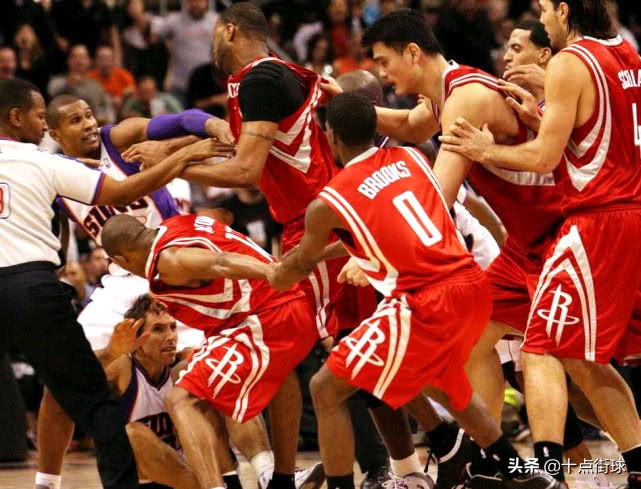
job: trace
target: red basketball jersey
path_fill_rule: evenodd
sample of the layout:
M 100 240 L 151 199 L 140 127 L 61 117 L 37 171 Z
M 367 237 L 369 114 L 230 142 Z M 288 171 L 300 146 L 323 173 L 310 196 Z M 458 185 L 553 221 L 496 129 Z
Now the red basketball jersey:
M 286 291 L 279 292 L 270 288 L 267 282 L 260 280 L 235 280 L 223 278 L 215 279 L 206 285 L 196 288 L 170 286 L 160 281 L 158 277 L 157 265 L 160 253 L 167 248 L 176 247 L 201 248 L 218 252 L 232 252 L 247 255 L 266 263 L 272 262 L 273 258 L 247 237 L 208 217 L 192 214 L 167 219 L 159 228 L 146 268 L 146 272 L 152 297 L 165 304 L 172 316 L 188 326 L 202 330 L 208 335 L 227 328 L 234 327 L 248 316 L 304 296 L 297 286 Z
M 281 120 L 278 125 L 278 131 L 266 163 L 259 186 L 269 204 L 272 215 L 278 222 L 285 224 L 297 218 L 304 216 L 307 206 L 331 178 L 335 169 L 333 155 L 326 136 L 314 118 L 319 103 L 324 95 L 320 87 L 320 77 L 315 73 L 299 66 L 273 57 L 265 57 L 252 62 L 228 80 L 228 107 L 230 127 L 234 137 L 238 139 L 241 131 L 242 117 L 238 97 L 240 84 L 244 76 L 258 64 L 266 61 L 283 64 L 295 74 L 307 95 L 305 101 L 297 111 Z
M 555 230 L 561 219 L 561 198 L 559 188 L 555 188 L 555 178 L 553 174 L 540 174 L 533 172 L 519 172 L 496 167 L 487 167 L 474 163 L 468 175 L 469 181 L 497 214 L 505 227 L 511 240 L 527 253 L 540 254 L 546 241 Z M 470 83 L 478 83 L 498 92 L 502 92 L 496 78 L 476 68 L 451 63 L 443 75 L 443 104 L 455 89 Z M 520 144 L 533 137 L 532 131 L 519 121 L 519 134 L 513 144 Z M 438 107 L 433 103 L 434 114 L 439 117 Z
M 564 167 L 561 172 L 563 180 L 563 212 L 599 207 L 641 205 L 641 59 L 632 46 L 619 36 L 610 40 L 601 40 L 585 37 L 565 48 L 562 52 L 574 54 L 584 63 L 590 72 L 597 96 L 593 115 L 583 126 L 574 129 L 564 153 Z
M 375 288 L 387 297 L 452 280 L 458 280 L 478 267 L 459 239 L 453 222 L 442 197 L 439 185 L 425 157 L 414 148 L 394 147 L 385 149 L 372 148 L 350 162 L 319 194 L 319 198 L 329 205 L 345 224 L 350 232 L 339 230 L 337 233 L 351 255 L 355 257 Z

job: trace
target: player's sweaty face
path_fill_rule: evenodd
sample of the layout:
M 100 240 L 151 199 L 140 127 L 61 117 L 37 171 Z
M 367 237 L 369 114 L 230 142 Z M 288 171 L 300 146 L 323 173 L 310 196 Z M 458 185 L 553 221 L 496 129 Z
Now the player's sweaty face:
M 381 42 L 377 42 L 372 45 L 373 56 L 379 70 L 379 77 L 384 81 L 392 85 L 397 94 L 403 94 L 410 93 L 409 88 L 409 77 L 411 74 L 411 66 L 407 61 L 402 53 L 391 47 L 387 46 Z
M 221 22 L 217 22 L 213 32 L 212 53 L 212 61 L 215 66 L 224 73 L 231 76 L 231 66 L 226 66 L 225 59 L 229 48 L 224 38 L 225 25 Z
M 172 364 L 175 360 L 177 340 L 176 321 L 170 316 L 165 312 L 158 314 L 152 313 L 146 314 L 144 329 L 152 334 L 142 347 L 138 350 L 138 354 L 143 356 L 153 362 L 163 366 Z
M 514 29 L 511 34 L 508 43 L 508 48 L 504 57 L 505 65 L 506 69 L 527 64 L 538 63 L 540 58 L 540 49 L 531 42 L 531 31 L 520 29 Z
M 61 144 L 69 156 L 80 157 L 91 157 L 99 147 L 100 143 L 98 127 L 97 122 L 93 114 L 91 109 L 85 101 L 80 100 L 76 102 L 60 107 L 59 120 L 59 124 L 57 131 Z

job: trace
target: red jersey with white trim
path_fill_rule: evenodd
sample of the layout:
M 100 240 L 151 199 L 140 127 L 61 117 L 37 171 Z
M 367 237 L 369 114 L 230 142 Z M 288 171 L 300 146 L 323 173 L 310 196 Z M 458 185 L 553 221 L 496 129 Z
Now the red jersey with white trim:
M 540 174 L 533 172 L 521 172 L 475 164 L 471 168 L 467 178 L 471 184 L 497 214 L 508 232 L 509 238 L 525 252 L 537 255 L 542 254 L 546 242 L 561 220 L 561 198 L 559 189 L 555 187 L 555 178 L 553 174 Z M 478 69 L 451 62 L 443 74 L 442 82 L 443 106 L 448 98 L 455 89 L 470 83 L 478 83 L 498 92 L 502 92 L 496 78 Z M 513 144 L 520 144 L 532 138 L 533 132 L 519 121 L 519 133 Z M 440 121 L 439 111 L 436 104 L 432 104 L 434 113 Z
M 631 45 L 619 36 L 609 40 L 600 40 L 584 37 L 561 51 L 575 55 L 585 64 L 589 71 L 596 90 L 596 101 L 594 113 L 588 121 L 580 127 L 574 129 L 564 153 L 564 167 L 560 173 L 563 179 L 563 211 L 567 212 L 590 208 L 617 206 L 641 206 L 641 58 Z
M 304 215 L 308 205 L 331 178 L 335 170 L 333 155 L 326 136 L 314 118 L 319 103 L 324 96 L 320 86 L 321 77 L 312 71 L 291 63 L 272 57 L 265 57 L 251 63 L 228 79 L 228 107 L 230 128 L 235 138 L 239 138 L 241 130 L 242 118 L 238 97 L 240 84 L 244 76 L 253 68 L 260 63 L 268 61 L 283 64 L 294 73 L 303 87 L 306 99 L 299 109 L 279 122 L 277 133 L 267 159 L 259 185 L 269 205 L 272 215 L 276 221 L 285 224 Z
M 322 191 L 318 197 L 331 207 L 349 229 L 336 231 L 349 253 L 356 258 L 372 285 L 387 297 L 466 277 L 468 273 L 480 269 L 459 239 L 453 222 L 445 204 L 437 181 L 425 157 L 414 148 L 394 147 L 384 149 L 372 148 L 350 162 Z
M 203 330 L 207 336 L 237 325 L 249 316 L 304 296 L 297 285 L 285 291 L 274 291 L 265 280 L 235 280 L 224 278 L 215 279 L 205 285 L 195 288 L 170 286 L 160 281 L 158 277 L 157 265 L 160 253 L 165 249 L 174 247 L 201 248 L 219 252 L 232 252 L 250 256 L 266 263 L 274 262 L 273 258 L 247 237 L 233 230 L 224 224 L 209 217 L 192 214 L 168 219 L 159 227 L 146 267 L 146 274 L 149 281 L 151 296 L 166 305 L 170 315 L 190 327 Z

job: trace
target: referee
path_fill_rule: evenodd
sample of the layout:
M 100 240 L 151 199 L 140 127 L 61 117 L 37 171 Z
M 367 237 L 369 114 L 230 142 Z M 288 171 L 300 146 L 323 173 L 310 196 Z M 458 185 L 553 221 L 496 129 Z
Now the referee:
M 46 129 L 44 100 L 36 87 L 21 80 L 2 80 L 0 84 L 0 356 L 13 346 L 24 353 L 58 402 L 80 428 L 94 439 L 99 471 L 104 488 L 138 488 L 136 464 L 124 427 L 125 421 L 106 381 L 105 375 L 76 320 L 70 297 L 53 272 L 61 264 L 59 256 L 60 244 L 52 229 L 55 214 L 52 206 L 58 195 L 88 204 L 126 205 L 166 184 L 181 173 L 187 161 L 203 159 L 214 155 L 214 145 L 211 140 L 205 140 L 180 150 L 152 169 L 118 181 L 67 158 L 39 151 L 37 147 Z M 58 481 L 39 481 L 43 488 L 56 487 Z

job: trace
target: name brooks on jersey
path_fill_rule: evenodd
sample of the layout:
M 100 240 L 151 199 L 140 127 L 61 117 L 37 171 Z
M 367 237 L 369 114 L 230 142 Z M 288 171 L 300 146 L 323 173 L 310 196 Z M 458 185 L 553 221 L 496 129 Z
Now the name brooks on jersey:
M 403 178 L 407 178 L 411 176 L 411 173 L 406 166 L 405 161 L 399 161 L 385 166 L 374 172 L 369 176 L 365 178 L 359 186 L 357 190 L 370 199 L 374 199 L 378 193 L 389 185 Z

